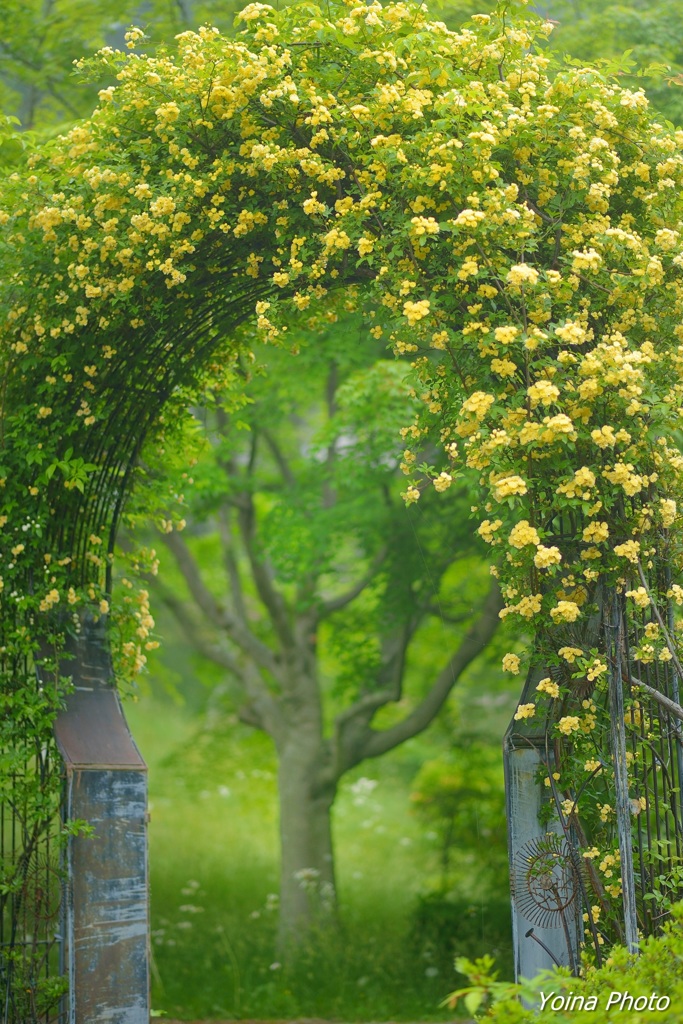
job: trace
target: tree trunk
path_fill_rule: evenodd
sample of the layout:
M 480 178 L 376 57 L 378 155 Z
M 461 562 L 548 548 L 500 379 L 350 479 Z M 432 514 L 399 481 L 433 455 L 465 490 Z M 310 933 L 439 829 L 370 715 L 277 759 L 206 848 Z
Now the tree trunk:
M 291 958 L 307 941 L 315 930 L 330 926 L 336 919 L 336 896 L 333 847 L 331 829 L 331 810 L 335 795 L 335 786 L 320 784 L 321 770 L 324 763 L 324 748 L 322 739 L 315 729 L 307 733 L 299 728 L 286 740 L 279 752 L 279 799 L 281 854 L 280 914 L 278 941 L 279 954 L 284 958 Z

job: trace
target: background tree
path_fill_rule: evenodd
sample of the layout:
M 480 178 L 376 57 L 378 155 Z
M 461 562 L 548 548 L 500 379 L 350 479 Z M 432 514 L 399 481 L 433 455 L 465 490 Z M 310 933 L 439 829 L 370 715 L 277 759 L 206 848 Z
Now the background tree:
M 171 528 L 171 515 L 161 514 L 160 537 L 184 579 L 185 595 L 152 576 L 153 590 L 173 613 L 193 647 L 221 668 L 242 720 L 270 735 L 278 754 L 281 853 L 281 943 L 299 942 L 313 922 L 332 913 L 336 902 L 330 813 L 341 776 L 363 760 L 384 754 L 425 729 L 435 718 L 463 671 L 495 633 L 500 605 L 497 586 L 487 587 L 485 571 L 475 571 L 470 582 L 458 575 L 457 563 L 479 566 L 464 491 L 438 503 L 426 501 L 416 516 L 399 497 L 399 431 L 415 411 L 406 364 L 382 357 L 382 347 L 357 320 L 346 318 L 344 325 L 305 345 L 292 368 L 290 354 L 269 350 L 266 370 L 254 375 L 247 386 L 248 406 L 231 415 L 219 401 L 204 415 L 205 433 L 199 460 L 192 470 L 182 469 L 171 487 L 185 492 L 189 525 L 183 533 Z M 419 675 L 415 668 L 414 651 L 422 645 Z
M 190 0 L 122 0 L 114 6 L 104 0 L 6 0 L 0 6 L 0 110 L 18 117 L 24 129 L 39 129 L 51 132 L 60 126 L 89 115 L 97 101 L 98 83 L 84 83 L 73 76 L 73 62 L 105 45 L 125 48 L 124 30 L 133 22 L 146 28 L 150 36 L 150 49 L 184 30 L 208 21 L 223 30 L 229 30 L 240 4 L 238 0 L 194 2 Z
M 676 125 L 683 123 L 683 13 L 680 5 L 658 0 L 637 0 L 627 3 L 615 3 L 610 0 L 549 0 L 536 5 L 537 12 L 553 20 L 557 24 L 550 40 L 550 47 L 584 62 L 616 61 L 628 52 L 628 60 L 621 65 L 622 80 L 632 88 L 644 87 L 653 106 Z M 651 73 L 645 78 L 638 78 L 636 71 L 649 68 Z

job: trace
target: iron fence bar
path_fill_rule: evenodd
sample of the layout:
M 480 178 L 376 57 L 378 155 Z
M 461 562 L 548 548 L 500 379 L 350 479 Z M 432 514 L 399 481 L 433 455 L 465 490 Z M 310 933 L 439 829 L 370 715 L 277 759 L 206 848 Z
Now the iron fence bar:
M 615 781 L 616 811 L 619 841 L 624 917 L 624 927 L 627 947 L 630 953 L 637 952 L 639 945 L 631 830 L 631 809 L 629 800 L 624 713 L 623 685 L 621 669 L 621 653 L 624 648 L 624 627 L 621 603 L 617 594 L 613 591 L 607 628 L 608 678 L 611 726 L 610 730 Z
M 675 749 L 675 759 L 678 777 L 678 800 L 680 812 L 680 821 L 683 822 L 683 744 L 681 740 L 680 729 L 676 731 L 674 743 Z M 671 674 L 671 697 L 680 706 L 680 681 L 678 672 L 674 664 L 672 665 Z M 674 628 L 675 624 L 673 601 L 670 597 L 667 601 L 667 623 L 671 637 L 675 636 Z M 680 857 L 680 837 L 676 848 Z M 670 569 L 668 574 L 670 582 Z

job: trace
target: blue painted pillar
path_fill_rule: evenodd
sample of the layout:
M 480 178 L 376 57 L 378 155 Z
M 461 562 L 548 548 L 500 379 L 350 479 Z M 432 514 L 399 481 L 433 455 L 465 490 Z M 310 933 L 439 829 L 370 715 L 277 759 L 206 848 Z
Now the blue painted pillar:
M 64 668 L 73 678 L 75 687 L 55 725 L 56 740 L 64 762 L 66 790 L 65 818 L 85 820 L 94 830 L 93 836 L 79 835 L 68 839 L 64 950 L 69 977 L 68 1023 L 78 1024 L 149 1024 L 149 923 L 147 825 L 147 768 L 131 737 L 113 681 L 110 657 L 102 622 L 86 621 L 72 649 L 73 658 Z
M 547 836 L 556 834 L 559 842 L 563 833 L 558 820 L 542 826 L 539 818 L 543 804 L 548 802 L 550 791 L 544 787 L 539 777 L 554 769 L 554 764 L 547 765 L 546 722 L 535 717 L 518 721 L 512 720 L 506 732 L 504 742 L 504 758 L 509 859 L 511 880 L 513 938 L 515 979 L 530 978 L 557 963 L 573 968 L 578 963 L 581 937 L 581 898 L 569 864 L 563 884 L 573 890 L 565 915 L 546 915 L 539 906 L 537 915 L 534 911 L 534 900 L 526 890 L 525 867 L 530 845 L 542 844 Z M 543 668 L 533 667 L 529 672 L 519 703 L 535 702 L 537 682 L 547 673 Z

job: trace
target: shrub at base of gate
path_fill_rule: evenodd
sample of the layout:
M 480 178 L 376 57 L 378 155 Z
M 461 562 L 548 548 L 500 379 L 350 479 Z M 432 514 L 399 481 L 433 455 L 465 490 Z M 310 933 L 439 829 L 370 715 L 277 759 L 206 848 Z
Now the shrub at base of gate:
M 683 1004 L 683 978 L 679 967 L 683 958 L 683 904 L 679 903 L 672 909 L 672 917 L 661 936 L 649 938 L 642 944 L 639 956 L 630 955 L 624 947 L 614 947 L 606 964 L 601 969 L 589 968 L 583 978 L 570 977 L 566 971 L 544 971 L 539 977 L 513 985 L 495 980 L 492 958 L 486 957 L 473 962 L 463 959 L 456 961 L 457 970 L 469 977 L 472 986 L 454 992 L 446 1002 L 454 1008 L 462 999 L 469 1013 L 477 1013 L 490 999 L 491 1007 L 476 1018 L 494 1024 L 574 1024 L 578 1019 L 603 1024 L 627 1020 L 633 1024 L 679 1024 Z M 519 999 L 536 1008 L 528 1010 Z

